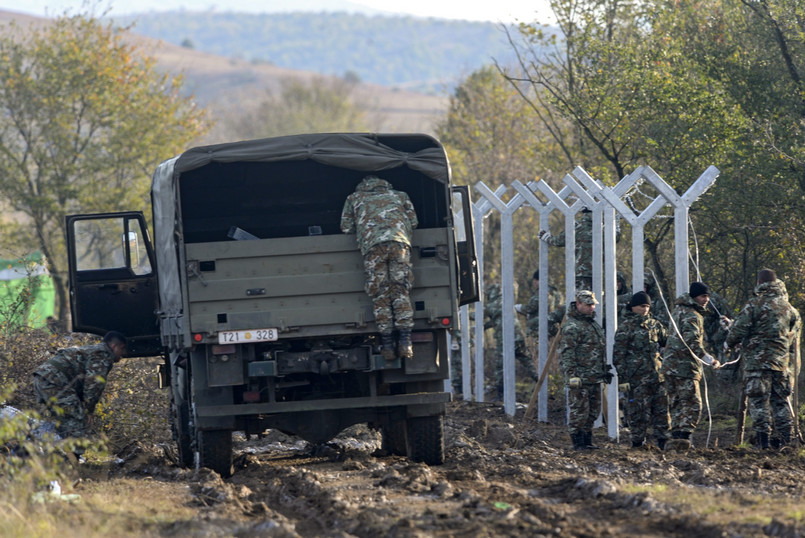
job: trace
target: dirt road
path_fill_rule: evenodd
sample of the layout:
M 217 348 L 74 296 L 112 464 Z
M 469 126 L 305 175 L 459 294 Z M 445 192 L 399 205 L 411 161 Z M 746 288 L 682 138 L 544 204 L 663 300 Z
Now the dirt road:
M 564 426 L 522 422 L 522 409 L 515 418 L 507 417 L 499 405 L 457 402 L 450 405 L 446 421 L 447 463 L 435 468 L 379 453 L 380 435 L 362 426 L 352 427 L 327 446 L 311 447 L 303 442 L 272 431 L 263 439 L 236 437 L 236 473 L 225 481 L 212 472 L 178 469 L 170 446 L 129 445 L 112 463 L 80 465 L 81 480 L 73 489 L 81 495 L 124 495 L 127 489 L 154 503 L 155 517 L 149 520 L 128 517 L 132 532 L 160 536 L 358 536 L 362 537 L 479 536 L 805 536 L 804 470 L 805 454 L 799 449 L 760 452 L 753 449 L 728 447 L 734 432 L 710 438 L 721 448 L 703 448 L 705 437 L 693 439 L 698 447 L 685 453 L 629 448 L 604 439 L 603 433 L 595 432 L 600 450 L 572 451 Z

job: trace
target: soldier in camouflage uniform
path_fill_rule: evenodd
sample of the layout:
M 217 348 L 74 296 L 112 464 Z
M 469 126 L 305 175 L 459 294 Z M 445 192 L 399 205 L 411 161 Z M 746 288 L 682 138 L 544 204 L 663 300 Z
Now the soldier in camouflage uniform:
M 659 287 L 652 276 L 646 276 L 644 280 L 644 288 L 651 300 L 651 312 L 653 317 L 666 327 L 669 325 L 669 313 L 666 306 L 660 293 Z
M 364 258 L 365 290 L 372 300 L 376 325 L 381 334 L 382 352 L 387 361 L 396 358 L 392 333 L 395 327 L 399 332 L 399 357 L 408 358 L 413 356 L 411 334 L 414 324 L 410 293 L 413 283 L 413 273 L 410 258 L 411 238 L 418 221 L 412 202 L 406 193 L 394 190 L 390 183 L 373 175 L 364 178 L 345 202 L 342 213 L 340 226 L 343 233 L 356 233 L 359 247 Z
M 636 293 L 631 297 L 626 310 L 621 314 L 613 348 L 613 362 L 618 373 L 619 388 L 626 396 L 625 411 L 633 447 L 643 446 L 648 426 L 652 428 L 659 448 L 664 449 L 670 427 L 667 395 L 661 370 L 662 362 L 659 350 L 666 345 L 667 335 L 667 328 L 649 315 L 650 301 L 648 294 L 642 291 Z
M 662 372 L 664 376 L 669 400 L 669 409 L 671 417 L 671 432 L 674 444 L 668 443 L 668 448 L 681 449 L 690 448 L 690 436 L 697 426 L 701 416 L 702 400 L 699 384 L 703 375 L 702 362 L 715 368 L 719 367 L 719 362 L 704 350 L 704 317 L 707 313 L 706 307 L 709 300 L 709 288 L 701 282 L 695 282 L 690 285 L 689 291 L 678 298 L 673 312 L 667 345 L 664 352 Z
M 616 276 L 616 285 L 617 303 L 616 312 L 619 317 L 624 311 L 629 309 L 628 304 L 632 296 L 632 290 L 628 283 L 625 275 L 619 271 Z
M 120 332 L 110 331 L 104 337 L 102 343 L 94 345 L 61 349 L 39 367 L 33 374 L 33 385 L 39 403 L 44 404 L 48 414 L 58 421 L 58 433 L 63 437 L 87 437 L 91 434 L 90 419 L 103 392 L 109 372 L 115 363 L 119 361 L 126 352 L 126 339 Z
M 484 329 L 494 328 L 496 348 L 495 365 L 495 380 L 498 397 L 502 396 L 503 392 L 503 338 L 502 315 L 502 297 L 499 284 L 491 284 L 485 290 L 484 313 L 485 320 Z M 522 327 L 518 319 L 514 316 L 515 330 L 515 357 L 525 369 L 527 373 L 533 380 L 537 380 L 538 374 L 533 361 L 529 355 Z
M 725 299 L 719 293 L 711 292 L 710 300 L 708 304 L 707 313 L 704 319 L 705 341 L 711 352 L 715 356 L 723 363 L 725 359 L 723 345 L 727 336 L 727 331 L 722 320 L 731 317 L 733 314 Z
M 567 390 L 570 413 L 569 430 L 574 449 L 584 449 L 597 448 L 592 442 L 592 428 L 601 408 L 601 382 L 608 383 L 612 381 L 611 365 L 606 364 L 605 338 L 603 329 L 594 319 L 595 306 L 598 302 L 592 291 L 582 290 L 576 293 L 576 301 L 571 303 L 564 323 L 561 328 L 557 350 L 559 358 L 559 364 Z
M 592 247 L 593 232 L 592 219 L 592 213 L 589 209 L 585 208 L 581 211 L 579 220 L 575 224 L 575 267 L 576 283 L 575 285 L 577 290 L 592 290 L 592 260 L 593 256 Z M 563 230 L 558 236 L 552 236 L 549 231 L 541 230 L 539 233 L 539 239 L 553 246 L 561 247 L 565 247 L 565 233 Z
M 764 449 L 768 448 L 773 425 L 779 437 L 781 447 L 791 442 L 792 418 L 789 400 L 795 379 L 790 370 L 790 357 L 801 326 L 801 320 L 798 311 L 790 305 L 784 283 L 776 277 L 776 273 L 770 269 L 764 269 L 759 272 L 754 295 L 743 308 L 734 321 L 725 342 L 726 347 L 742 346 L 742 355 L 745 359 L 745 388 L 749 412 L 752 419 L 758 445 Z
M 528 302 L 524 305 L 515 305 L 516 311 L 527 318 L 526 324 L 527 332 L 536 338 L 538 336 L 539 312 L 540 282 L 539 272 L 538 270 L 533 273 L 532 280 L 534 290 Z M 553 286 L 549 285 L 548 294 L 548 312 L 553 311 L 561 305 L 561 298 L 557 289 Z

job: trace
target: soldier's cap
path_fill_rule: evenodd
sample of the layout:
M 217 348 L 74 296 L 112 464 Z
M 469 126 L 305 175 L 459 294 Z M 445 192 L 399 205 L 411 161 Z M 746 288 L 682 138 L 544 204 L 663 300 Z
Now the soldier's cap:
M 689 290 L 689 294 L 692 299 L 701 295 L 710 295 L 710 291 L 708 287 L 704 283 L 700 282 L 693 282 L 690 286 Z
M 644 305 L 651 305 L 649 297 L 647 293 L 642 291 L 639 291 L 632 296 L 628 304 L 629 307 L 632 307 Z
M 589 305 L 594 305 L 599 304 L 593 292 L 588 290 L 579 290 L 576 295 L 576 303 L 583 303 Z

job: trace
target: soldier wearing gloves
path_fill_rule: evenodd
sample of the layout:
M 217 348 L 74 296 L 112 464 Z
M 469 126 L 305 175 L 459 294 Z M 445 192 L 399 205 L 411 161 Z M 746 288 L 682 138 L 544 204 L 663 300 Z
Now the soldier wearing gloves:
M 540 277 L 538 270 L 533 273 L 532 279 L 533 287 L 533 292 L 528 301 L 525 305 L 516 304 L 515 309 L 518 313 L 525 316 L 527 321 L 527 332 L 536 338 L 538 335 L 539 313 Z M 561 305 L 561 297 L 559 291 L 553 286 L 548 285 L 548 312 L 552 312 Z
M 592 265 L 593 253 L 592 248 L 593 232 L 592 211 L 585 207 L 581 212 L 579 220 L 574 224 L 575 236 L 575 258 L 576 286 L 576 290 L 590 290 L 592 287 Z M 548 244 L 554 246 L 561 247 L 565 247 L 565 235 L 564 231 L 553 237 L 548 230 L 541 230 L 539 233 L 539 239 Z
M 749 413 L 752 418 L 758 447 L 767 450 L 770 445 L 770 436 L 774 428 L 779 438 L 780 446 L 790 444 L 792 431 L 792 409 L 789 398 L 795 381 L 792 371 L 791 357 L 801 327 L 801 319 L 797 310 L 789 304 L 785 285 L 772 269 L 763 269 L 758 274 L 754 295 L 743 308 L 734 321 L 724 344 L 725 350 L 740 345 L 745 363 L 745 389 Z
M 710 293 L 708 287 L 700 282 L 695 282 L 690 285 L 689 291 L 677 298 L 670 322 L 668 342 L 664 352 L 662 373 L 665 379 L 669 402 L 672 441 L 667 443 L 666 448 L 683 450 L 691 447 L 690 436 L 696 428 L 701 417 L 702 401 L 699 383 L 703 375 L 702 363 L 718 369 L 720 363 L 706 352 L 703 346 L 704 340 L 704 318 Z
M 570 413 L 569 430 L 574 449 L 586 449 L 597 448 L 592 442 L 592 428 L 601 408 L 601 382 L 610 383 L 612 379 L 611 365 L 606 365 L 605 336 L 602 328 L 594 319 L 595 306 L 598 302 L 590 290 L 579 290 L 576 295 L 576 301 L 570 304 L 565 321 L 560 331 L 557 351 L 559 355 L 559 363 L 567 390 Z
M 110 331 L 104 337 L 101 343 L 93 345 L 60 349 L 33 373 L 33 385 L 39 403 L 44 404 L 49 415 L 58 421 L 57 431 L 63 437 L 89 437 L 91 433 L 91 417 L 105 388 L 108 375 L 112 368 L 126 353 L 126 337 L 117 331 Z
M 622 312 L 615 338 L 613 353 L 613 362 L 618 373 L 619 389 L 626 397 L 625 411 L 633 447 L 643 446 L 648 426 L 652 427 L 658 448 L 664 449 L 670 428 L 667 393 L 661 371 L 662 361 L 659 350 L 666 345 L 668 329 L 650 315 L 650 298 L 646 292 L 640 291 L 633 295 Z
M 359 247 L 364 258 L 365 290 L 372 300 L 376 325 L 381 335 L 382 353 L 386 360 L 393 360 L 398 354 L 402 358 L 413 357 L 411 334 L 414 324 L 410 293 L 413 283 L 413 273 L 410 259 L 412 230 L 419 224 L 416 213 L 408 194 L 394 190 L 390 183 L 373 175 L 368 175 L 358 184 L 354 192 L 347 197 L 342 212 L 340 227 L 343 233 L 356 233 Z M 395 327 L 399 332 L 398 353 L 394 350 L 393 331 Z

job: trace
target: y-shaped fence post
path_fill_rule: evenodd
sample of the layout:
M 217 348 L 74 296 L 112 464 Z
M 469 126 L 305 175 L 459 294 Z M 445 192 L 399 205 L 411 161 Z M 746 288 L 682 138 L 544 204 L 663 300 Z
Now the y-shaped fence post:
M 503 344 L 503 392 L 504 410 L 508 415 L 513 416 L 516 409 L 515 365 L 514 275 L 513 266 L 513 214 L 524 202 L 523 196 L 516 194 L 507 204 L 498 198 L 484 183 L 480 182 L 475 185 L 475 189 L 486 199 L 490 202 L 501 215 L 501 296 Z

